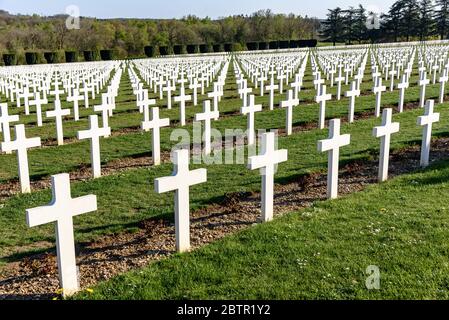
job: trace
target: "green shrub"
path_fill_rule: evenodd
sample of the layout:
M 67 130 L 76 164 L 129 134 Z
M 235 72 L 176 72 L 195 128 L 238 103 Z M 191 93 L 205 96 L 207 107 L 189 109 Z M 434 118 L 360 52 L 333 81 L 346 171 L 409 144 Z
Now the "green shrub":
M 85 61 L 96 61 L 97 59 L 97 55 L 95 51 L 84 51 L 84 57 Z
M 29 65 L 33 65 L 38 63 L 38 56 L 37 52 L 26 52 L 25 55 L 26 63 Z
M 153 46 L 145 46 L 144 48 L 144 52 L 146 56 L 150 58 L 155 56 L 155 47 Z
M 65 54 L 65 60 L 68 64 L 69 63 L 77 62 L 77 53 L 74 51 L 66 51 Z
M 5 64 L 5 66 L 9 66 L 16 65 L 17 63 L 16 55 L 12 53 L 7 53 L 9 54 L 3 54 L 3 60 Z
M 57 63 L 58 61 L 58 56 L 57 52 L 45 52 L 44 55 L 44 57 L 47 63 L 50 64 Z
M 113 51 L 108 49 L 106 50 L 100 50 L 100 54 L 101 60 L 106 61 L 114 60 L 113 59 Z

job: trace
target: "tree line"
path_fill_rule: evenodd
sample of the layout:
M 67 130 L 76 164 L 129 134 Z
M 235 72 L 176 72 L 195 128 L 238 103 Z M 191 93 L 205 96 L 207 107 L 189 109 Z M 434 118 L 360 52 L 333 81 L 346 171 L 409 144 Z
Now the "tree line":
M 331 42 L 334 44 L 340 43 L 351 44 L 353 43 L 399 41 L 423 41 L 433 39 L 449 39 L 449 0 L 397 0 L 390 8 L 388 12 L 380 15 L 367 11 L 361 4 L 358 8 L 350 7 L 347 9 L 337 8 L 328 10 L 327 18 L 322 24 L 320 35 L 324 41 Z
M 203 45 L 212 46 L 216 44 L 232 44 L 233 48 L 237 50 L 246 49 L 246 43 L 299 39 L 311 39 L 316 38 L 320 25 L 320 20 L 293 14 L 275 14 L 269 10 L 261 10 L 249 15 L 236 15 L 213 20 L 209 18 L 201 18 L 191 15 L 178 19 L 96 19 L 82 16 L 79 30 L 67 30 L 65 23 L 67 16 L 63 15 L 47 17 L 36 15 L 12 15 L 5 11 L 0 11 L 0 53 L 13 54 L 19 59 L 18 63 L 25 63 L 25 52 L 38 52 L 38 59 L 43 59 L 45 52 L 56 52 L 60 60 L 64 60 L 65 52 L 76 52 L 79 59 L 84 60 L 85 52 L 94 52 L 99 58 L 101 50 L 111 50 L 116 58 L 140 57 L 144 55 L 144 48 L 150 46 L 155 48 L 194 45 Z

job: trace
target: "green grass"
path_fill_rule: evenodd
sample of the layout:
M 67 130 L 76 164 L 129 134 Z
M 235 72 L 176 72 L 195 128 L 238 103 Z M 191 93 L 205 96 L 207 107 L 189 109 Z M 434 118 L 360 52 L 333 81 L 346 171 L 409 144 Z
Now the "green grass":
M 371 186 L 364 191 L 335 201 L 318 202 L 311 208 L 292 213 L 265 224 L 250 228 L 190 253 L 175 255 L 163 261 L 152 263 L 146 268 L 116 277 L 93 288 L 93 294 L 81 293 L 77 299 L 292 299 L 449 299 L 449 273 L 448 248 L 449 208 L 446 200 L 449 196 L 449 162 L 444 162 L 425 171 L 400 177 L 384 184 Z M 367 290 L 365 286 L 366 275 L 364 270 L 371 265 L 379 266 L 381 275 L 381 290 Z

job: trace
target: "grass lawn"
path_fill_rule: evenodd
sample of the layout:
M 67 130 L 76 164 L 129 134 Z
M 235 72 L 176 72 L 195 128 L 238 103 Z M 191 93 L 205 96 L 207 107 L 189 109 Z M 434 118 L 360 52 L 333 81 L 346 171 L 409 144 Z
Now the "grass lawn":
M 144 269 L 119 276 L 94 288 L 92 293 L 81 293 L 77 299 L 449 299 L 449 208 L 447 202 L 449 195 L 449 162 L 442 162 L 425 171 L 400 177 L 384 184 L 371 186 L 364 191 L 335 201 L 318 202 L 311 208 L 289 214 L 268 223 L 253 227 L 188 254 L 179 254 L 160 262 L 153 263 Z M 365 271 L 369 265 L 379 266 L 381 276 L 381 290 L 367 290 L 365 286 L 366 275 Z

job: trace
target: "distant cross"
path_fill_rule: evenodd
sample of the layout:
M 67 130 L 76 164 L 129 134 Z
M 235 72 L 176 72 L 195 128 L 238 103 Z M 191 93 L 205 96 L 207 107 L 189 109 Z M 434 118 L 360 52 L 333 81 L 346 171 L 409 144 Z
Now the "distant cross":
M 376 96 L 375 115 L 376 117 L 380 117 L 381 111 L 381 98 L 382 92 L 385 92 L 386 90 L 386 86 L 383 86 L 382 83 L 382 77 L 378 77 L 380 78 L 377 78 L 376 86 L 373 89 L 373 91 Z
M 283 92 L 283 83 L 286 78 L 286 76 L 281 70 L 277 77 L 277 79 L 279 82 L 279 91 L 281 95 Z
M 55 96 L 55 100 L 60 100 L 60 95 L 64 93 L 65 92 L 64 90 L 60 90 L 59 87 L 59 83 L 56 79 L 56 83 L 55 81 L 54 86 L 55 89 L 52 91 L 50 91 L 50 94 L 54 96 Z
M 55 105 L 55 109 L 51 111 L 47 111 L 46 113 L 46 117 L 51 118 L 55 118 L 56 125 L 57 141 L 58 145 L 60 146 L 64 144 L 63 123 L 63 117 L 66 116 L 70 115 L 71 112 L 70 109 L 62 109 L 60 100 L 55 100 L 54 105 Z
M 75 247 L 73 225 L 73 217 L 78 216 L 85 213 L 92 212 L 97 210 L 97 199 L 95 195 L 90 195 L 74 199 L 71 196 L 70 179 L 69 174 L 61 174 L 52 176 L 52 202 L 47 206 L 39 207 L 26 210 L 26 218 L 28 227 L 34 227 L 50 223 L 56 222 L 56 237 L 57 257 L 60 286 L 65 297 L 72 295 L 79 291 L 78 274 L 76 264 Z
M 346 92 L 346 97 L 349 97 L 349 106 L 348 119 L 349 123 L 353 123 L 354 122 L 355 102 L 355 98 L 360 96 L 361 92 L 358 88 L 357 90 L 357 82 L 355 81 L 353 81 L 351 85 L 351 90 Z
M 299 104 L 299 100 L 298 99 L 294 99 L 293 95 L 293 90 L 289 90 L 287 93 L 287 100 L 281 102 L 281 108 L 286 108 L 287 112 L 286 117 L 286 129 L 287 135 L 291 135 L 292 133 L 293 112 L 293 107 L 295 107 Z
M 256 143 L 255 138 L 255 113 L 258 112 L 262 111 L 262 105 L 256 105 L 255 102 L 255 97 L 254 95 L 250 95 L 249 101 L 249 105 L 241 108 L 241 113 L 248 116 L 247 119 L 248 141 L 248 145 L 253 145 Z
M 421 158 L 420 163 L 422 167 L 426 167 L 429 165 L 430 145 L 431 145 L 432 129 L 433 123 L 439 122 L 440 118 L 440 113 L 434 113 L 434 100 L 428 100 L 425 108 L 425 112 L 424 116 L 420 116 L 418 119 L 418 125 L 423 127 L 422 145 L 421 152 Z
M 25 127 L 23 124 L 15 125 L 15 131 L 16 137 L 14 141 L 5 142 L 1 143 L 0 147 L 1 151 L 5 152 L 9 152 L 16 151 L 17 153 L 19 176 L 22 193 L 31 193 L 29 173 L 28 157 L 27 150 L 31 148 L 41 146 L 41 140 L 39 137 L 33 138 L 27 138 L 25 132 Z
M 193 105 L 196 106 L 198 105 L 198 89 L 202 87 L 201 86 L 196 78 L 195 77 L 190 85 L 189 84 L 189 89 L 193 90 Z
M 337 83 L 337 100 L 340 101 L 341 99 L 342 83 L 345 79 L 340 74 L 335 80 Z
M 203 113 L 199 114 L 196 114 L 195 119 L 195 121 L 204 121 L 204 151 L 205 155 L 210 155 L 211 151 L 211 120 L 215 119 L 219 117 L 218 111 L 211 111 L 211 107 L 210 102 L 211 101 L 207 100 L 203 102 Z
M 280 88 L 279 87 L 279 86 L 274 84 L 274 78 L 272 75 L 270 85 L 266 86 L 266 91 L 267 89 L 270 93 L 269 107 L 271 111 L 272 110 L 274 109 L 274 91 Z
M 141 101 L 139 101 L 139 108 L 141 108 L 144 115 L 144 122 L 149 121 L 149 107 L 157 104 L 155 99 L 149 99 L 148 96 L 148 90 L 144 89 L 143 92 L 143 96 Z
M 267 78 L 263 72 L 262 72 L 258 79 L 257 80 L 259 81 L 260 85 L 260 96 L 264 96 L 264 83 L 267 79 Z
M 67 97 L 67 101 L 69 102 L 73 102 L 74 118 L 75 121 L 79 121 L 79 101 L 85 100 L 83 95 L 79 95 L 79 90 L 75 88 L 73 91 L 73 95 L 69 97 Z
M 180 116 L 181 126 L 185 126 L 186 124 L 186 102 L 191 100 L 191 95 L 185 95 L 185 91 L 184 86 L 181 86 L 180 93 L 180 95 L 174 98 L 175 103 L 176 102 L 179 102 L 180 106 Z
M 101 177 L 101 168 L 100 145 L 100 137 L 107 137 L 111 135 L 111 131 L 110 127 L 104 127 L 100 128 L 98 124 L 98 115 L 92 115 L 89 117 L 90 121 L 90 126 L 89 130 L 81 131 L 77 132 L 77 138 L 80 140 L 90 139 L 91 143 L 91 162 L 93 175 L 93 179 Z
M 252 92 L 252 88 L 248 88 L 247 86 L 247 82 L 245 79 L 242 84 L 243 87 L 238 92 L 242 98 L 243 100 L 243 106 L 247 106 L 247 100 L 248 94 Z
M 400 92 L 399 99 L 398 111 L 401 113 L 403 112 L 404 103 L 405 95 L 405 91 L 408 87 L 409 89 L 409 84 L 406 73 L 402 77 L 402 82 L 399 83 L 398 86 L 397 86 Z
M 94 106 L 94 112 L 101 112 L 102 114 L 102 120 L 103 128 L 109 128 L 109 117 L 110 111 L 112 108 L 112 106 L 108 103 L 107 99 L 103 96 L 101 105 Z M 111 134 L 107 135 L 104 137 L 109 137 L 110 135 Z
M 0 106 L 1 115 L 0 116 L 0 126 L 1 130 L 3 133 L 3 142 L 8 143 L 11 141 L 10 132 L 10 123 L 19 121 L 19 116 L 17 115 L 9 115 L 8 111 L 8 107 L 7 103 L 1 103 Z M 13 152 L 11 151 L 4 151 L 5 153 L 10 154 Z
M 189 170 L 189 150 L 178 150 L 173 153 L 174 173 L 169 177 L 159 178 L 155 180 L 155 191 L 160 194 L 172 191 L 175 191 L 175 219 L 176 241 L 176 248 L 178 252 L 185 252 L 190 250 L 190 225 L 189 202 L 190 186 L 207 182 L 207 170 L 205 169 Z
M 30 101 L 30 105 L 33 106 L 33 105 L 36 106 L 36 110 L 37 122 L 38 127 L 42 127 L 43 123 L 42 118 L 42 105 L 44 105 L 48 104 L 48 100 L 46 99 L 41 99 L 40 94 L 39 92 L 36 92 L 34 98 L 34 100 Z
M 421 88 L 420 89 L 420 100 L 419 104 L 420 108 L 423 108 L 425 103 L 426 90 L 426 86 L 431 83 L 429 79 L 427 79 L 427 75 L 426 72 L 423 72 L 418 83 L 418 84 Z
M 261 151 L 260 155 L 251 157 L 249 158 L 248 169 L 253 170 L 260 169 L 260 173 L 262 176 L 262 196 L 261 194 L 262 221 L 267 222 L 272 220 L 274 211 L 273 209 L 274 187 L 274 173 L 275 175 L 277 165 L 288 160 L 288 150 L 275 150 L 275 133 L 273 132 L 262 134 L 261 141 Z
M 389 161 L 390 147 L 391 135 L 395 133 L 399 132 L 400 127 L 400 123 L 392 123 L 392 109 L 388 108 L 383 110 L 382 122 L 382 126 L 376 127 L 374 128 L 373 133 L 374 137 L 381 138 L 381 142 L 379 162 L 379 182 L 385 182 L 388 178 L 388 173 Z
M 160 118 L 159 107 L 155 107 L 151 109 L 152 115 L 152 121 L 146 120 L 142 123 L 142 130 L 147 132 L 152 129 L 153 130 L 152 135 L 152 152 L 153 163 L 156 167 L 161 164 L 160 138 L 160 129 L 163 127 L 168 127 L 170 124 L 170 119 L 166 118 L 162 119 Z
M 295 81 L 291 83 L 291 86 L 294 90 L 294 99 L 299 99 L 299 93 L 301 89 L 302 83 L 302 79 L 301 75 L 297 74 L 295 77 Z
M 176 90 L 176 87 L 172 85 L 170 80 L 167 80 L 166 85 L 163 90 L 163 91 L 167 92 L 167 107 L 170 111 L 172 108 L 172 92 Z
M 327 195 L 328 199 L 334 199 L 338 197 L 338 183 L 339 163 L 340 147 L 346 146 L 350 144 L 350 134 L 341 135 L 340 130 L 341 124 L 340 119 L 334 119 L 330 120 L 329 127 L 329 139 L 318 141 L 318 152 L 329 152 L 328 159 L 328 167 L 327 190 Z
M 327 89 L 326 90 L 326 85 L 322 85 L 320 90 L 318 90 L 318 94 L 315 98 L 315 102 L 319 103 L 319 127 L 320 129 L 324 129 L 325 127 L 326 101 L 328 101 L 332 99 L 332 95 L 326 93 Z
M 220 114 L 219 113 L 218 104 L 219 99 L 221 95 L 219 88 L 217 83 L 214 83 L 214 89 L 212 92 L 208 93 L 208 97 L 213 99 L 213 108 L 216 115 Z M 217 120 L 218 120 L 218 118 L 214 119 Z
M 394 90 L 394 84 L 395 76 L 397 75 L 397 71 L 393 68 L 392 69 L 389 73 L 390 77 L 390 92 L 393 92 Z
M 440 85 L 440 91 L 439 102 L 441 105 L 444 101 L 445 91 L 445 85 L 449 80 L 448 73 L 448 69 L 444 69 L 443 74 L 439 79 Z

